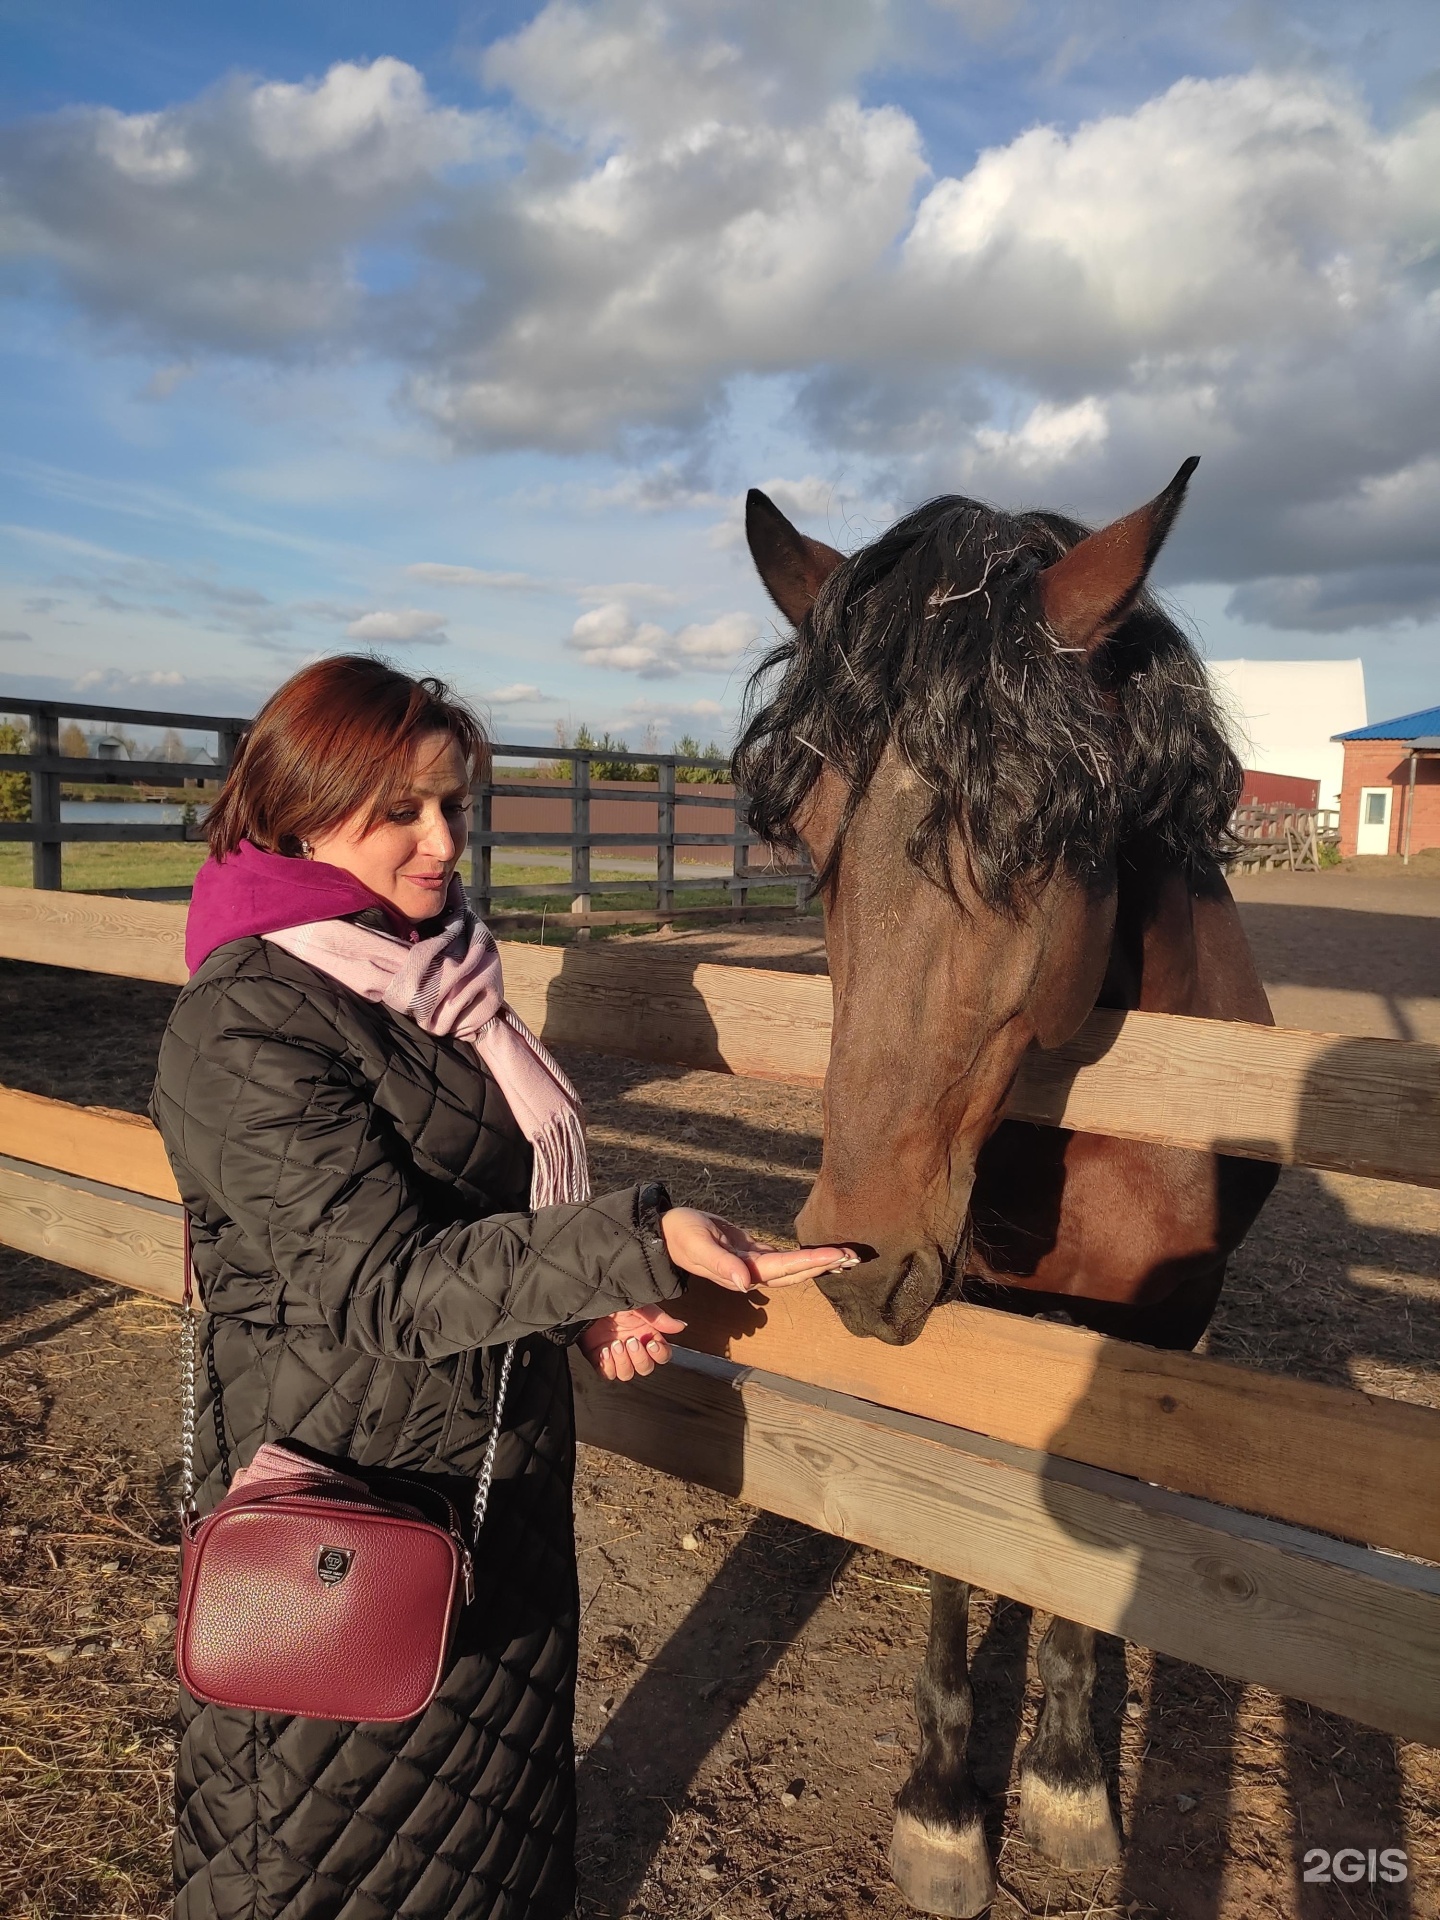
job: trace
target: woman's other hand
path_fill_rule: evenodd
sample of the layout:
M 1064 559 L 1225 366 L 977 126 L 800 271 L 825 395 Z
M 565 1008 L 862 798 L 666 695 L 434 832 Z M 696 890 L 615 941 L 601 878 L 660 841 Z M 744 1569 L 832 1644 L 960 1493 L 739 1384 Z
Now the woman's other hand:
M 691 1208 L 673 1207 L 663 1214 L 660 1224 L 669 1256 L 676 1266 L 727 1289 L 744 1292 L 761 1285 L 779 1287 L 812 1280 L 825 1273 L 859 1264 L 853 1249 L 840 1246 L 813 1247 L 781 1251 L 754 1237 L 746 1230 L 720 1217 Z
M 686 1323 L 656 1304 L 611 1314 L 588 1325 L 580 1336 L 579 1345 L 597 1371 L 609 1381 L 627 1381 L 653 1372 L 656 1366 L 669 1361 L 672 1349 L 666 1336 L 683 1330 Z

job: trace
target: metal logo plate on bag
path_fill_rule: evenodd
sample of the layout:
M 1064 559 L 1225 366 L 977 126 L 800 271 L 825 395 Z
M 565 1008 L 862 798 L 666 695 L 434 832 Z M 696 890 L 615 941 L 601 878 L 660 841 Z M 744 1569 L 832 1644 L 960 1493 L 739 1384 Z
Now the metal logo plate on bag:
M 320 1550 L 317 1562 L 317 1572 L 322 1583 L 333 1586 L 343 1581 L 349 1571 L 354 1558 L 354 1550 L 324 1545 Z

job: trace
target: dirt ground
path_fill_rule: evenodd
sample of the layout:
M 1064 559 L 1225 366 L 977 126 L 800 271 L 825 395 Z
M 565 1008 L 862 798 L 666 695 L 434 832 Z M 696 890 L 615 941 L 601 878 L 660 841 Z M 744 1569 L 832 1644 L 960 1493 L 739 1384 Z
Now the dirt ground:
M 584 1628 L 580 1701 L 582 1920 L 900 1920 L 907 1912 L 884 1868 L 892 1800 L 915 1750 L 910 1691 L 928 1623 L 923 1576 L 912 1568 L 596 1453 L 582 1457 L 578 1512 Z M 0 1248 L 0 1915 L 5 1920 L 151 1919 L 165 1912 L 177 1435 L 174 1315 L 147 1301 Z M 1137 1648 L 1104 1643 L 1097 1718 L 1128 1843 L 1123 1867 L 1073 1880 L 1048 1871 L 1012 1830 L 1013 1760 L 1032 1722 L 1036 1695 L 1029 1610 L 988 1597 L 976 1606 L 972 1637 L 979 1715 L 972 1749 L 1000 1854 L 999 1915 L 1315 1920 L 1334 1915 L 1440 1916 L 1440 1755 Z M 1209 1350 L 1238 1361 L 1440 1405 L 1440 1193 L 1292 1171 L 1234 1263 Z M 818 1098 L 809 1093 L 574 1054 L 567 1061 L 587 1096 L 598 1180 L 616 1183 L 659 1172 L 679 1195 L 783 1235 L 818 1161 Z M 1436 940 L 1440 885 L 1380 881 L 1380 897 L 1292 897 L 1281 874 L 1244 881 L 1244 912 L 1276 1001 L 1289 988 L 1329 997 L 1331 1031 L 1391 1031 L 1440 1011 Z M 0 963 L 0 1083 L 140 1111 L 171 995 L 140 983 Z M 1302 1886 L 1298 1861 L 1307 1847 L 1405 1848 L 1411 1873 L 1403 1885 Z M 669 937 L 735 963 L 817 966 L 811 927 Z

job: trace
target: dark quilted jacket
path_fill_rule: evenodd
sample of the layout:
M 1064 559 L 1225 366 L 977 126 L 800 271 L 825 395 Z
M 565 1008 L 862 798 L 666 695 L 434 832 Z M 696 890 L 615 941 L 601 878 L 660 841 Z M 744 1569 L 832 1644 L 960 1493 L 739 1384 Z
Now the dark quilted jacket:
M 487 1437 L 498 1344 L 520 1340 L 478 1565 L 477 1597 L 460 1624 L 453 1663 L 431 1708 L 410 1723 L 356 1725 L 207 1708 L 182 1695 L 175 1854 L 178 1920 L 559 1920 L 574 1903 L 572 1715 L 578 1614 L 571 1506 L 574 1443 L 567 1354 L 551 1333 L 621 1307 L 658 1301 L 678 1291 L 645 1189 L 622 1190 L 581 1205 L 526 1211 L 531 1155 L 499 1091 L 470 1052 L 364 1001 L 265 941 L 248 937 L 216 951 L 178 998 L 162 1047 L 152 1107 L 192 1223 L 195 1268 L 206 1310 L 195 1466 L 203 1512 L 263 1441 L 291 1436 L 333 1459 L 430 1475 L 466 1512 Z

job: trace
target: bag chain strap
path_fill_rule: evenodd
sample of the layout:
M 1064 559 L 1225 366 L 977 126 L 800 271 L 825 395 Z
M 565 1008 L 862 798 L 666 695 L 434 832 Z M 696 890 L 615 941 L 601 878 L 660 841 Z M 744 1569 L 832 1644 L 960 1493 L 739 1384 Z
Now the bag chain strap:
M 192 1528 L 196 1519 L 194 1467 L 193 1463 L 196 1417 L 196 1335 L 188 1214 L 185 1221 L 185 1264 L 183 1298 L 180 1311 L 180 1376 L 182 1423 L 181 1486 L 181 1525 Z M 489 1437 L 477 1482 L 472 1515 L 472 1539 L 477 1542 L 486 1516 L 516 1344 L 513 1340 L 507 1344 L 502 1359 Z
M 477 1542 L 486 1516 L 505 1403 L 515 1351 L 515 1342 L 511 1341 L 506 1347 L 501 1365 L 499 1382 L 496 1392 L 490 1434 L 477 1483 L 472 1518 L 472 1539 Z
M 195 1315 L 191 1305 L 191 1288 L 187 1225 L 185 1296 L 180 1308 L 180 1378 L 182 1421 L 181 1485 L 181 1513 L 182 1529 L 192 1528 L 196 1519 L 194 1470 L 193 1461 L 196 1414 L 196 1392 L 195 1388 L 196 1352 Z

